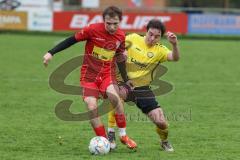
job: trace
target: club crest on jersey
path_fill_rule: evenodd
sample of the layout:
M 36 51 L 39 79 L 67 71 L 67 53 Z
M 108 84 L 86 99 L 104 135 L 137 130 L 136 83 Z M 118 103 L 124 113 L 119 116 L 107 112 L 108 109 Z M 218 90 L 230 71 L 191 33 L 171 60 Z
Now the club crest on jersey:
M 150 52 L 148 52 L 147 55 L 150 59 L 151 58 L 154 56 L 154 53 Z

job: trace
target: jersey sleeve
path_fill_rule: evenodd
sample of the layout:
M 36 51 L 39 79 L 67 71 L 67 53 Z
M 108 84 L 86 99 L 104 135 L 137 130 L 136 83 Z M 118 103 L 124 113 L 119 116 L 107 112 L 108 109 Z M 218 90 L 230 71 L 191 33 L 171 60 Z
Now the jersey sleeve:
M 88 27 L 85 27 L 81 30 L 80 31 L 75 33 L 75 39 L 78 41 L 83 41 L 89 39 L 91 36 L 91 30 L 90 26 L 86 26 Z
M 125 45 L 126 50 L 127 50 L 132 47 L 132 44 L 134 40 L 135 40 L 138 35 L 136 33 L 132 33 L 126 36 Z
M 167 60 L 168 54 L 172 51 L 170 50 L 165 46 L 164 45 L 160 45 L 159 52 L 160 56 L 159 59 L 160 63 L 168 61 Z

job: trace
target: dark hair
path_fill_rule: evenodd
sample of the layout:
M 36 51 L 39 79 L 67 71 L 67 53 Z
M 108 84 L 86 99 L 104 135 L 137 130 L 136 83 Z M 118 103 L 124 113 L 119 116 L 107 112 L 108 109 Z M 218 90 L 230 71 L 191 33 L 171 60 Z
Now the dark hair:
M 104 20 L 105 18 L 105 16 L 108 15 L 111 17 L 113 17 L 118 16 L 120 21 L 121 19 L 122 21 L 122 13 L 121 9 L 117 8 L 119 7 L 114 6 L 110 6 L 108 7 L 104 10 L 102 15 Z
M 165 26 L 164 25 L 160 20 L 156 19 L 153 19 L 149 21 L 147 25 L 147 31 L 151 28 L 157 29 L 161 30 L 161 36 L 163 36 L 166 30 Z

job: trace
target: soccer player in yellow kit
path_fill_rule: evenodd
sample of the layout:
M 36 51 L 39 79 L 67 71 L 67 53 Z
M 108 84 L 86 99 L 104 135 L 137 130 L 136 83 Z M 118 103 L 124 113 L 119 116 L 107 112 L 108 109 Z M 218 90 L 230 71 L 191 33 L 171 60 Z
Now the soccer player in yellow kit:
M 127 57 L 126 67 L 128 76 L 134 86 L 130 89 L 127 85 L 119 86 L 121 94 L 122 99 L 126 101 L 127 100 L 133 101 L 139 109 L 141 109 L 143 113 L 147 115 L 150 119 L 156 126 L 156 131 L 159 136 L 161 140 L 161 146 L 164 151 L 174 151 L 173 147 L 168 140 L 168 125 L 163 113 L 163 111 L 158 104 L 156 100 L 155 96 L 150 87 L 150 84 L 153 79 L 154 75 L 154 71 L 159 64 L 163 62 L 170 61 L 179 61 L 180 53 L 178 47 L 178 43 L 177 36 L 171 32 L 167 32 L 167 38 L 172 46 L 172 50 L 170 50 L 166 47 L 160 43 L 160 38 L 164 35 L 165 31 L 165 27 L 159 20 L 153 19 L 147 25 L 147 29 L 146 36 L 141 36 L 135 33 L 131 34 L 126 37 L 126 42 L 129 46 L 126 51 Z M 111 148 L 113 149 L 116 147 L 115 138 L 115 130 L 114 132 L 115 123 L 114 110 L 109 112 L 108 119 L 108 138 L 111 144 Z M 121 89 L 123 87 L 126 89 Z M 124 92 L 127 90 L 129 92 Z

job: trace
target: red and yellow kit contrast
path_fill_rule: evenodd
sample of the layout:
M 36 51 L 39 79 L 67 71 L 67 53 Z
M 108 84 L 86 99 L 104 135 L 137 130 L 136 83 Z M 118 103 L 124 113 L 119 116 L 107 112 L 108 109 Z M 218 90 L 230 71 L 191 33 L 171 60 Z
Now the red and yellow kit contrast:
M 93 24 L 88 26 L 83 29 L 75 34 L 76 41 L 86 41 L 84 58 L 81 70 L 81 76 L 80 81 L 83 88 L 83 97 L 93 96 L 98 98 L 100 92 L 103 96 L 104 95 L 107 87 L 111 84 L 116 82 L 115 64 L 116 58 L 116 53 L 122 55 L 124 51 L 125 47 L 124 40 L 125 42 L 125 36 L 124 32 L 118 29 L 115 34 L 109 34 L 105 28 L 104 23 Z

